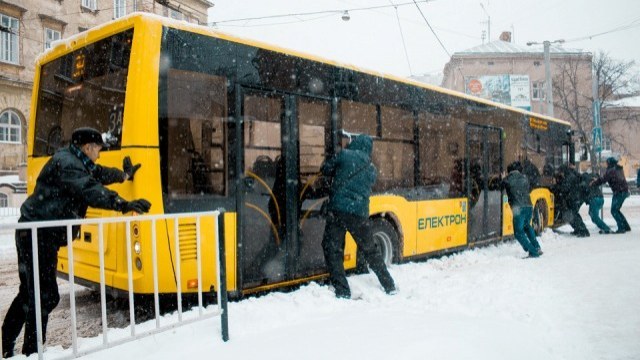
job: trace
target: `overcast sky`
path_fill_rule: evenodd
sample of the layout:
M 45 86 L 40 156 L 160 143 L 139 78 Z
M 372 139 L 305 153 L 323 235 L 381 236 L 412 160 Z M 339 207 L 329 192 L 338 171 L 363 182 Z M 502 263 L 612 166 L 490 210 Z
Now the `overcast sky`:
M 209 11 L 209 20 L 217 23 L 217 29 L 247 38 L 259 40 L 369 69 L 402 76 L 441 72 L 452 53 L 483 44 L 482 33 L 489 30 L 486 22 L 489 14 L 491 41 L 496 40 L 502 31 L 512 31 L 515 43 L 523 45 L 527 42 L 562 39 L 568 40 L 584 38 L 624 27 L 625 29 L 581 40 L 567 41 L 564 47 L 596 52 L 603 49 L 616 59 L 640 61 L 640 0 L 538 0 L 534 1 L 516 0 L 436 0 L 417 3 L 443 45 L 442 47 L 414 4 L 398 6 L 397 11 L 406 47 L 406 53 L 394 7 L 366 10 L 350 11 L 350 21 L 343 21 L 339 13 L 284 17 L 234 22 L 223 21 L 277 15 L 338 10 L 411 3 L 411 0 L 214 0 L 215 6 Z

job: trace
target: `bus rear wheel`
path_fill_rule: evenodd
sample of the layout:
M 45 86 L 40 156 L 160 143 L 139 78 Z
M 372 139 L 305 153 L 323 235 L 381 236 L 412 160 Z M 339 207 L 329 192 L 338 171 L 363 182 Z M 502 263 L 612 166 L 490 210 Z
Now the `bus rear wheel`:
M 372 226 L 371 231 L 375 246 L 379 250 L 385 264 L 388 265 L 399 261 L 398 244 L 398 235 L 393 225 L 385 219 L 381 218 L 372 219 Z
M 543 201 L 538 201 L 533 209 L 532 224 L 534 230 L 537 236 L 541 235 L 545 227 L 546 223 L 546 212 L 545 205 Z

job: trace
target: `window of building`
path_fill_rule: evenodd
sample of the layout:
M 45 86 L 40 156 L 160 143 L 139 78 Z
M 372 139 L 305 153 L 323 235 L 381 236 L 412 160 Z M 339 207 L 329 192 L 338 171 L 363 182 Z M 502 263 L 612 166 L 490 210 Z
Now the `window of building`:
M 182 13 L 176 10 L 169 8 L 169 17 L 173 19 L 182 20 L 183 20 L 184 17 Z
M 488 64 L 490 66 L 494 65 L 494 61 L 489 61 Z
M 532 82 L 532 100 L 544 100 L 545 98 L 545 87 L 544 82 L 539 81 L 537 82 Z
M 540 66 L 541 64 L 541 62 L 539 61 L 535 61 L 533 62 L 534 66 Z
M 20 63 L 19 62 L 19 23 L 18 19 L 0 13 L 0 24 L 4 29 L 8 29 L 8 31 L 0 31 L 0 61 L 16 64 Z
M 45 36 L 44 41 L 44 50 L 50 49 L 53 41 L 56 41 L 61 39 L 61 32 L 57 30 L 54 30 L 49 28 L 45 28 L 44 35 Z
M 0 208 L 7 208 L 8 206 L 8 197 L 6 194 L 2 193 L 0 193 Z
M 20 118 L 17 113 L 11 110 L 6 110 L 0 114 L 0 142 L 19 143 L 21 142 L 21 122 Z
M 126 15 L 126 0 L 114 0 L 114 18 L 116 19 L 122 17 Z
M 602 151 L 611 151 L 612 149 L 611 144 L 612 146 L 612 142 L 611 139 L 606 136 L 603 135 L 602 137 L 602 141 L 601 148 L 602 146 Z
M 97 0 L 82 0 L 81 5 L 83 7 L 89 9 L 93 11 L 97 10 Z

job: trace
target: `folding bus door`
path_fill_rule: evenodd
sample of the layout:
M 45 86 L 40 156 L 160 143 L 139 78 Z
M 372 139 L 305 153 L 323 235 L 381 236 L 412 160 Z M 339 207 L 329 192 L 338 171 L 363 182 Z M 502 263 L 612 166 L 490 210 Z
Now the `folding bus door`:
M 238 266 L 241 273 L 242 288 L 249 288 L 287 280 L 286 262 L 287 236 L 284 230 L 287 216 L 286 197 L 285 159 L 286 149 L 282 140 L 287 136 L 282 132 L 288 128 L 282 126 L 285 120 L 285 95 L 244 89 L 240 96 L 242 104 L 242 154 L 243 171 L 239 188 L 240 199 L 238 228 L 239 240 L 239 259 Z
M 492 239 L 501 235 L 502 213 L 502 194 L 499 184 L 500 175 L 502 168 L 502 129 L 469 124 L 466 130 L 466 160 L 465 182 L 469 199 L 468 239 L 470 244 L 477 241 Z

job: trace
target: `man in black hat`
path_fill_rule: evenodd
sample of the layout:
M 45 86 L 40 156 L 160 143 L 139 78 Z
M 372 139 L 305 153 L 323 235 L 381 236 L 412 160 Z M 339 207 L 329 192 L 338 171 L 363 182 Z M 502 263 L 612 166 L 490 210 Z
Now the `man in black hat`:
M 34 191 L 21 206 L 21 216 L 18 222 L 25 222 L 84 218 L 88 207 L 130 212 L 147 213 L 151 205 L 146 199 L 127 201 L 104 185 L 133 180 L 134 175 L 141 165 L 132 165 L 130 158 L 126 156 L 123 161 L 123 170 L 101 166 L 95 163 L 102 148 L 109 146 L 104 141 L 100 132 L 92 128 L 79 128 L 73 132 L 70 146 L 57 151 L 42 169 L 37 179 Z M 15 342 L 23 326 L 26 326 L 22 351 L 27 356 L 37 351 L 37 337 L 36 330 L 34 277 L 31 230 L 16 230 L 15 240 L 18 258 L 20 285 L 18 294 L 13 301 L 5 317 L 2 327 L 2 357 L 7 358 L 13 356 Z M 56 307 L 60 299 L 56 280 L 57 254 L 60 247 L 67 245 L 66 227 L 39 228 L 37 232 L 43 344 L 46 340 L 46 328 L 49 313 Z M 74 227 L 74 235 L 80 229 Z
M 611 213 L 617 224 L 617 229 L 615 233 L 619 234 L 631 231 L 630 227 L 625 217 L 621 212 L 621 208 L 626 198 L 630 196 L 628 187 L 622 166 L 620 166 L 615 158 L 611 157 L 606 159 L 607 164 L 607 168 L 604 176 L 594 180 L 589 184 L 592 186 L 598 186 L 607 182 L 612 190 L 613 194 L 612 200 Z

